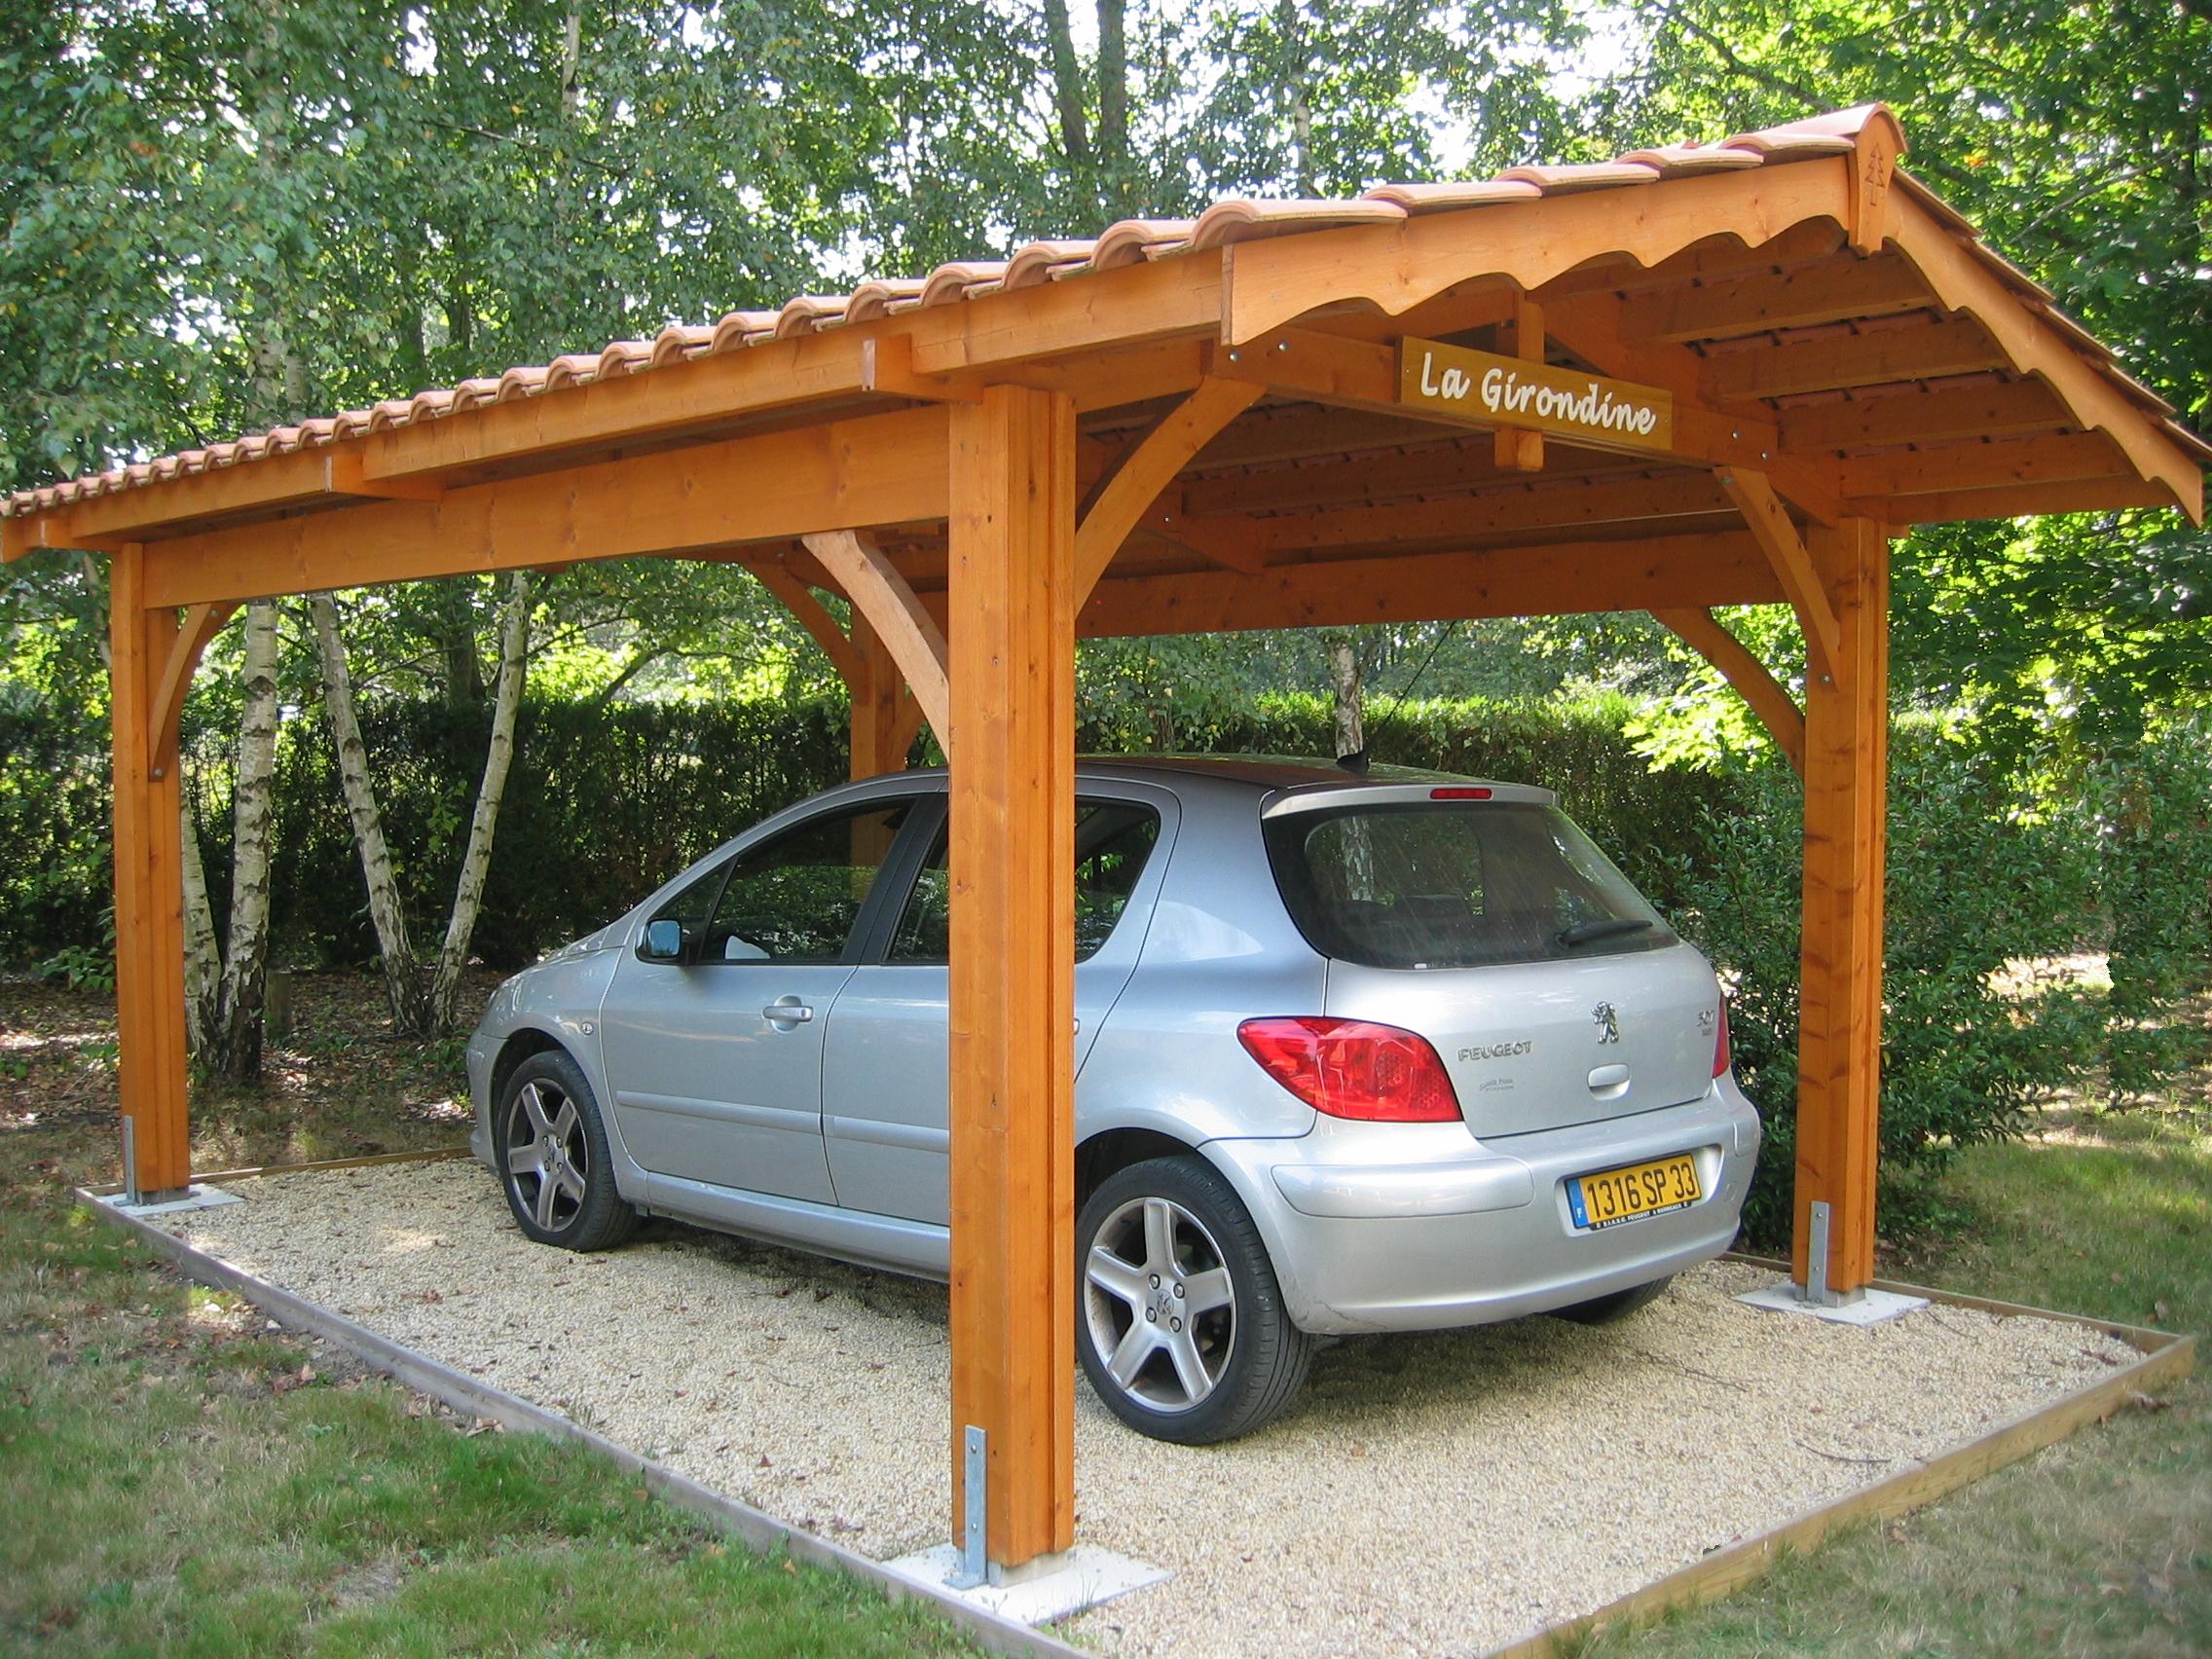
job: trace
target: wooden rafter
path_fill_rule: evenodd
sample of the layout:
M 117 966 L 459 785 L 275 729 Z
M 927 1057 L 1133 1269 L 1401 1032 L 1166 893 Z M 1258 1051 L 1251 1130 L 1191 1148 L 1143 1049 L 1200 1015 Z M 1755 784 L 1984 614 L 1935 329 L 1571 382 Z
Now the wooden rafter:
M 2045 483 L 2063 483 L 2101 478 L 2132 478 L 2126 458 L 2102 432 L 2090 431 L 2048 435 L 2006 443 L 1968 440 L 1843 459 L 1836 467 L 1839 487 L 1847 497 L 1878 501 L 1942 491 L 1965 491 Z
M 848 530 L 809 535 L 802 538 L 806 547 L 868 622 L 895 661 L 946 754 L 952 753 L 947 644 L 942 626 L 918 601 L 912 588 L 872 540 Z
M 1099 637 L 1524 615 L 1538 608 L 1556 614 L 1779 602 L 1785 593 L 1755 540 L 1743 531 L 1622 540 L 1583 540 L 1272 566 L 1258 577 L 1209 571 L 1102 579 L 1078 618 L 1079 633 Z
M 1855 331 L 1848 330 L 1762 346 L 1740 345 L 1707 359 L 1701 383 L 1707 395 L 1716 401 L 1766 399 L 1819 391 L 1983 372 L 2008 366 L 2006 352 L 1974 318 L 1952 317 Z
M 1805 717 L 1788 692 L 1742 643 L 1714 617 L 1710 609 L 1699 608 L 1661 608 L 1651 614 L 1710 663 L 1751 707 L 1799 778 L 1804 774 Z
M 1908 261 L 1893 256 L 1859 262 L 1824 262 L 1778 273 L 1760 270 L 1707 282 L 1642 293 L 1626 301 L 1622 323 L 1628 333 L 1655 344 L 1680 344 L 1900 313 L 1929 307 L 1934 298 L 1924 278 Z
M 2035 381 L 1927 389 L 1916 387 L 1786 410 L 1779 418 L 1783 454 L 1800 460 L 1809 452 L 1833 452 L 1971 437 L 1990 440 L 2054 432 L 2071 424 L 2069 413 L 2046 386 Z
M 1075 592 L 1078 604 L 1101 575 L 1124 540 L 1173 479 L 1219 431 L 1261 397 L 1262 387 L 1209 377 L 1126 449 L 1083 506 L 1075 542 Z

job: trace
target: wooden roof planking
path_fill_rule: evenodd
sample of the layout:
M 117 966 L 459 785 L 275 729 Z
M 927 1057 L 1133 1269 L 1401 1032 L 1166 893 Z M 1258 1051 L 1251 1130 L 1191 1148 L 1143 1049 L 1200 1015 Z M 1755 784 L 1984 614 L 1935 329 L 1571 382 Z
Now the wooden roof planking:
M 1868 106 L 1699 146 L 1641 151 L 1607 165 L 1517 168 L 1491 181 L 1384 186 L 1354 202 L 1222 201 L 1194 220 L 1122 222 L 1093 240 L 1034 241 L 1006 262 L 966 262 L 632 342 L 33 491 L 0 502 L 6 552 L 148 542 L 148 603 L 180 605 L 408 576 L 646 552 L 736 559 L 821 586 L 839 586 L 799 538 L 827 529 L 866 530 L 942 623 L 945 406 L 995 381 L 1065 389 L 1080 411 L 1079 486 L 1091 514 L 1078 558 L 1088 635 L 1778 600 L 1786 594 L 1719 474 L 1730 467 L 1763 474 L 1801 523 L 1861 516 L 1895 525 L 2079 508 L 2173 505 L 2198 517 L 2208 446 L 1896 162 L 1903 137 L 1886 109 Z M 1407 336 L 1507 349 L 1525 310 L 1549 363 L 1665 388 L 1677 415 L 1666 454 L 1548 437 L 1539 470 L 1524 470 L 1485 427 L 1402 401 L 1394 342 Z M 1178 441 L 1143 447 L 1165 422 Z

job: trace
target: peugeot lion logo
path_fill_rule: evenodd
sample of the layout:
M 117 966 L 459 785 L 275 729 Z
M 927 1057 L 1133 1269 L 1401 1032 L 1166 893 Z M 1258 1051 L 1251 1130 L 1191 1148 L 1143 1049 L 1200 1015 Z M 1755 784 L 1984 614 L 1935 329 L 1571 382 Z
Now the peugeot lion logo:
M 1601 1046 L 1617 1044 L 1621 1041 L 1616 1009 L 1610 1001 L 1604 1001 L 1596 1005 L 1592 1012 L 1599 1029 L 1598 1042 Z

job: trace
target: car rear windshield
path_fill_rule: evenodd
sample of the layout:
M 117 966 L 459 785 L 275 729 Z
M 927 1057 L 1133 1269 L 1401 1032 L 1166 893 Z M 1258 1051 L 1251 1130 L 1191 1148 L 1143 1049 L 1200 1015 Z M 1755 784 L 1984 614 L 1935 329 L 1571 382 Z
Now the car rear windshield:
M 1276 814 L 1266 820 L 1265 832 L 1275 880 L 1302 934 L 1324 956 L 1366 966 L 1395 969 L 1451 968 L 1585 957 L 1656 948 L 1676 942 L 1675 934 L 1612 865 L 1561 811 L 1534 803 L 1413 803 L 1351 804 Z

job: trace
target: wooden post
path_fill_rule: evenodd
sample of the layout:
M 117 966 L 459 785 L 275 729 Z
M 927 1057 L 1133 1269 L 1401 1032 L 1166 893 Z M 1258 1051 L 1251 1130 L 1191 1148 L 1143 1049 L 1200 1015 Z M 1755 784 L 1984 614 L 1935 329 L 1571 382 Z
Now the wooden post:
M 1839 636 L 1830 678 L 1811 672 L 1807 690 L 1800 1035 L 1792 1272 L 1800 1287 L 1810 1282 L 1813 1204 L 1828 1205 L 1826 1287 L 1846 1295 L 1872 1279 L 1879 1092 L 1888 723 L 1888 543 L 1883 525 L 1848 519 L 1831 531 L 1814 527 L 1807 538 L 1811 563 L 1835 615 Z
M 963 1431 L 972 1424 L 987 1434 L 986 1553 L 994 1567 L 1012 1567 L 1070 1547 L 1073 1532 L 1073 865 L 1075 418 L 1066 395 L 997 386 L 952 413 L 949 540 L 950 823 L 951 1441 L 955 1538 L 962 1536 Z
M 142 544 L 129 542 L 112 557 L 110 602 L 116 951 L 120 1089 L 124 1115 L 130 1123 L 137 1188 L 148 1197 L 172 1194 L 189 1185 L 190 1156 L 186 1073 L 183 905 L 178 761 L 172 725 L 165 752 L 155 753 L 156 694 L 178 636 L 175 612 L 145 606 L 145 553 Z

